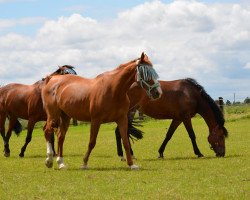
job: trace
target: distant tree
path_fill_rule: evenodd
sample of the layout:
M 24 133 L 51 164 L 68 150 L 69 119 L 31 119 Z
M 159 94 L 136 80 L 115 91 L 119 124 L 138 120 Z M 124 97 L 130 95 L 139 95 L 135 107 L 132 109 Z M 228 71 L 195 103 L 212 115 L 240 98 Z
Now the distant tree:
M 249 104 L 250 102 L 250 98 L 248 96 L 244 101 L 244 103 Z
M 226 102 L 226 105 L 231 105 L 232 104 L 228 99 Z

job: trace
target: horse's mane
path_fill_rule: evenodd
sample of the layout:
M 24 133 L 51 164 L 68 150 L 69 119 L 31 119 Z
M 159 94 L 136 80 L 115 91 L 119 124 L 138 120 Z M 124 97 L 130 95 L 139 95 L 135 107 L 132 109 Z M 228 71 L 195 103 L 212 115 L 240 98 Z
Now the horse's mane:
M 214 114 L 216 121 L 219 125 L 219 126 L 224 127 L 225 120 L 223 114 L 221 110 L 215 102 L 205 90 L 197 81 L 191 78 L 187 78 L 184 80 L 193 86 L 198 90 L 200 91 L 201 96 L 205 99 L 212 110 Z
M 135 59 L 123 64 L 121 64 L 115 69 L 119 69 L 123 68 L 123 67 L 128 65 L 132 63 L 137 61 L 138 60 L 140 59 L 138 58 L 136 59 Z

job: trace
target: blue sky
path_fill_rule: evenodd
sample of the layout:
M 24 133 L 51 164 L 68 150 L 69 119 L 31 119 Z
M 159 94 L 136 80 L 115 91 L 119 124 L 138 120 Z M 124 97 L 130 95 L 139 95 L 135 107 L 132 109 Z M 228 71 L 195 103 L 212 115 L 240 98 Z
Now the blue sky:
M 221 96 L 232 101 L 234 92 L 237 100 L 244 100 L 250 93 L 248 87 L 250 83 L 250 27 L 249 23 L 250 13 L 250 1 L 223 0 L 219 1 L 211 0 L 191 0 L 187 1 L 179 0 L 144 1 L 138 0 L 99 0 L 95 1 L 63 0 L 0 0 L 0 62 L 4 65 L 0 70 L 0 84 L 7 84 L 11 82 L 18 82 L 31 84 L 58 65 L 69 64 L 79 66 L 78 71 L 80 75 L 92 77 L 104 71 L 109 70 L 121 63 L 138 56 L 142 51 L 146 51 L 160 73 L 161 79 L 168 80 L 190 77 L 194 78 L 203 85 L 208 92 L 214 98 Z M 10 74 L 17 69 L 19 74 Z

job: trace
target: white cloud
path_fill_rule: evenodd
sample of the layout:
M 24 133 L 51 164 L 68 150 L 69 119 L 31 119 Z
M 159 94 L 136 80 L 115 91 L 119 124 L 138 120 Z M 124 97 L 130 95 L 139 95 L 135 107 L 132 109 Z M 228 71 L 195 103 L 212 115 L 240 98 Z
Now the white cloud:
M 46 18 L 42 17 L 26 17 L 28 18 L 14 19 L 0 19 L 0 31 L 4 29 L 9 28 L 20 25 L 24 26 L 27 25 L 32 25 L 40 23 L 44 23 L 46 20 Z
M 140 56 L 142 50 L 147 53 L 160 75 L 161 79 L 170 80 L 180 78 L 191 77 L 195 78 L 216 97 L 225 91 L 231 90 L 233 84 L 237 85 L 240 79 L 243 92 L 248 90 L 250 71 L 249 63 L 250 47 L 250 7 L 239 4 L 206 4 L 194 1 L 174 1 L 173 3 L 165 4 L 159 1 L 154 1 L 150 3 L 145 3 L 119 14 L 116 19 L 108 21 L 97 21 L 93 19 L 84 17 L 78 14 L 74 14 L 69 17 L 61 17 L 56 20 L 47 20 L 34 37 L 27 37 L 15 34 L 8 34 L 0 37 L 0 59 L 4 67 L 0 69 L 0 79 L 6 82 L 13 82 L 18 81 L 31 83 L 51 72 L 59 65 L 66 64 L 75 65 L 77 73 L 88 77 L 92 77 L 104 71 L 112 69 L 122 63 Z M 8 25 L 8 21 L 4 23 L 0 21 L 0 28 Z M 20 72 L 13 77 L 16 69 Z M 225 86 L 218 89 L 218 84 Z M 20 19 L 18 23 L 22 23 Z

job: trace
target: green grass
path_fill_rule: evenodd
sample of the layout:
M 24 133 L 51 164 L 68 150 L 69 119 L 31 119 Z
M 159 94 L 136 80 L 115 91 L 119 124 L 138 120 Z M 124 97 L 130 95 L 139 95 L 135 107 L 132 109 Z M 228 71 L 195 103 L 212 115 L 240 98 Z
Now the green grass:
M 197 117 L 192 120 L 196 134 L 198 146 L 205 157 L 200 159 L 194 155 L 190 140 L 183 126 L 179 127 L 165 150 L 165 160 L 157 160 L 158 149 L 164 137 L 170 121 L 147 120 L 143 125 L 144 139 L 132 144 L 137 159 L 135 163 L 140 166 L 140 170 L 136 171 L 129 170 L 125 162 L 121 162 L 117 156 L 114 133 L 115 125 L 111 124 L 102 125 L 99 134 L 96 146 L 90 157 L 89 164 L 89 170 L 80 170 L 83 156 L 87 148 L 89 135 L 89 125 L 82 125 L 70 128 L 65 141 L 64 150 L 64 160 L 68 166 L 68 170 L 58 170 L 55 161 L 53 169 L 47 169 L 44 164 L 46 156 L 46 143 L 41 129 L 34 129 L 33 139 L 28 147 L 24 158 L 19 158 L 18 154 L 27 134 L 23 131 L 19 137 L 13 136 L 10 141 L 11 155 L 8 159 L 0 154 L 0 199 L 106 199 L 201 199 L 250 199 L 250 153 L 249 149 L 250 143 L 250 126 L 249 119 L 241 119 L 225 122 L 230 135 L 226 142 L 227 149 L 225 158 L 216 158 L 214 152 L 210 150 L 207 140 L 208 129 L 202 118 Z
M 237 105 L 225 106 L 225 117 L 227 120 L 228 121 L 235 121 L 239 119 L 250 119 L 250 104 L 241 104 Z

